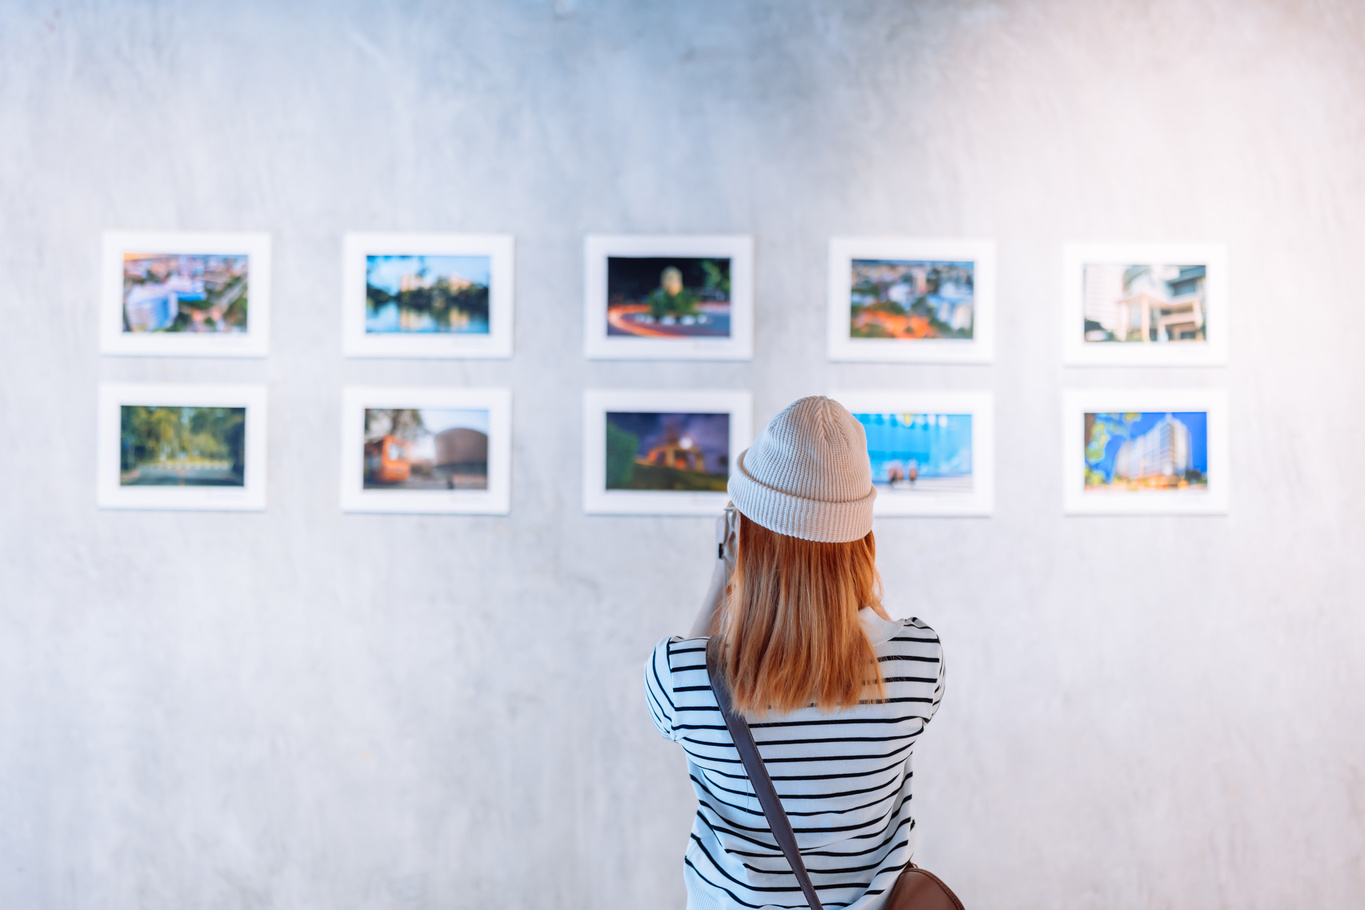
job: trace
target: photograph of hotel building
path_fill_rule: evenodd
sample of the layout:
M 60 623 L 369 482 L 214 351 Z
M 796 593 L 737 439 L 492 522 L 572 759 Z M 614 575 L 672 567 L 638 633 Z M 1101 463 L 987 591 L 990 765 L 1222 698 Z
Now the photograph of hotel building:
M 1085 485 L 1087 490 L 1181 489 L 1207 486 L 1207 412 L 1160 413 L 1156 412 L 1121 413 L 1087 412 L 1085 416 Z
M 1206 265 L 1139 264 L 1085 264 L 1084 269 L 1083 308 L 1085 342 L 1157 342 L 1204 341 L 1206 337 Z

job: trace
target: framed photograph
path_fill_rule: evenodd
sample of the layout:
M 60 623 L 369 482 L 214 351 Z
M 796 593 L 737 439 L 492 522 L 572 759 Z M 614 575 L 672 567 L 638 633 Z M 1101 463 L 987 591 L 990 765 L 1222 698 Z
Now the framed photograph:
M 510 509 L 511 393 L 507 389 L 352 387 L 343 390 L 341 490 L 342 511 L 365 512 L 478 514 L 507 514 Z
M 101 269 L 101 352 L 108 355 L 233 357 L 266 356 L 269 345 L 271 237 L 267 233 L 105 232 Z
M 1228 348 L 1226 248 L 1223 244 L 1070 244 L 1064 245 L 1064 359 L 1067 364 L 1098 366 L 1213 366 L 1226 364 Z
M 990 392 L 937 392 L 849 391 L 830 394 L 847 408 L 864 427 L 877 497 L 873 513 L 880 516 L 984 516 L 992 514 L 994 502 L 994 439 L 993 398 Z
M 727 486 L 729 474 L 739 455 L 750 442 L 752 406 L 749 392 L 709 391 L 588 390 L 584 397 L 584 508 L 589 514 L 719 515 L 728 500 Z
M 344 279 L 343 350 L 347 356 L 399 358 L 509 358 L 513 350 L 513 236 L 505 235 L 368 233 L 347 233 L 343 245 Z
M 836 238 L 830 239 L 828 281 L 828 357 L 836 361 L 918 362 L 925 363 L 985 363 L 991 361 L 994 351 L 995 251 L 992 241 L 900 238 Z
M 264 510 L 266 505 L 266 387 L 257 385 L 102 384 L 99 393 L 97 457 L 97 501 L 100 508 L 188 510 Z
M 1064 393 L 1064 467 L 1065 511 L 1074 514 L 1220 514 L 1228 511 L 1230 485 L 1226 393 L 1220 390 L 1085 390 Z
M 588 236 L 585 243 L 585 356 L 591 359 L 746 360 L 753 356 L 753 242 L 750 236 Z

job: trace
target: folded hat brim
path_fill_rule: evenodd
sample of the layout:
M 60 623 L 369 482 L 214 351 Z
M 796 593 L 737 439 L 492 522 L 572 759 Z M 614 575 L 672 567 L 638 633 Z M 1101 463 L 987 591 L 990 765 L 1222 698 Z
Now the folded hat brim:
M 745 468 L 746 449 L 740 455 L 728 482 L 728 492 L 737 509 L 747 518 L 774 532 L 808 541 L 838 543 L 860 540 L 872 530 L 876 487 L 870 487 L 866 495 L 856 500 L 836 501 L 808 499 L 764 484 L 752 476 Z

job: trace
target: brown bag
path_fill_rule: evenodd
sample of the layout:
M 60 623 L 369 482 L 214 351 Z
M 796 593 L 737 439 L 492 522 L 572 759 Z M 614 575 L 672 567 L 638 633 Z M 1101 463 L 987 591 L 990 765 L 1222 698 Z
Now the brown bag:
M 733 711 L 728 689 L 719 670 L 720 636 L 712 636 L 707 644 L 706 661 L 710 684 L 726 724 L 773 834 L 794 872 L 811 910 L 823 910 L 800 854 L 790 822 L 780 802 L 745 719 Z M 945 883 L 931 873 L 910 863 L 898 877 L 884 906 L 885 910 L 964 910 L 963 904 Z

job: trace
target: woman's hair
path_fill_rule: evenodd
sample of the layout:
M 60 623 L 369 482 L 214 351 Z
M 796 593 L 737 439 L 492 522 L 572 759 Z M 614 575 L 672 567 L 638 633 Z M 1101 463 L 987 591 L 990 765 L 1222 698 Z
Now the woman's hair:
M 863 699 L 883 699 L 885 689 L 874 649 L 861 624 L 858 610 L 865 605 L 886 619 L 880 600 L 880 581 L 875 565 L 875 541 L 871 531 L 862 539 L 844 543 L 812 542 L 770 531 L 740 514 L 736 568 L 724 600 L 720 629 L 724 644 L 722 668 L 735 709 L 751 717 L 771 712 L 784 713 L 813 704 L 825 711 L 856 706 Z

